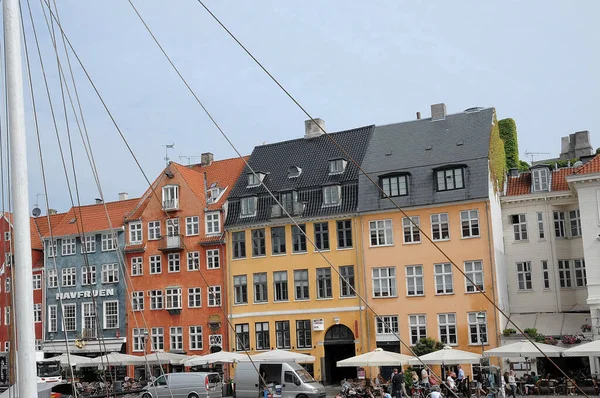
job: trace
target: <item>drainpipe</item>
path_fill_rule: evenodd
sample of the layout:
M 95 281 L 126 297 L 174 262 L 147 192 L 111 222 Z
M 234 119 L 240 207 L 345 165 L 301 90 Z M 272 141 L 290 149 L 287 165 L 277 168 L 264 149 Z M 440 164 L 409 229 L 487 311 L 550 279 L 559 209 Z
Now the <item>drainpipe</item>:
M 357 253 L 357 259 L 359 256 L 359 250 L 358 246 L 360 241 L 361 248 L 360 255 L 362 264 L 363 288 L 363 295 L 365 303 L 363 304 L 365 308 L 365 321 L 364 323 L 366 331 L 366 346 L 368 351 L 371 351 L 371 334 L 370 325 L 369 321 L 367 304 L 369 304 L 369 301 L 367 293 L 367 283 L 365 255 L 365 251 L 363 247 L 363 227 L 362 229 L 363 221 L 363 216 L 357 217 L 355 222 L 357 225 L 357 241 L 355 246 Z M 360 304 L 360 298 L 359 300 L 359 306 Z
M 227 286 L 230 281 L 231 273 L 231 261 L 233 249 L 234 248 L 227 244 L 227 242 L 230 242 L 231 235 L 231 231 L 225 230 L 226 248 L 226 279 L 224 283 Z M 231 331 L 228 325 L 227 330 L 227 335 L 229 344 L 228 351 L 232 352 L 236 347 L 236 335 L 235 330 Z M 230 298 L 227 302 L 227 306 L 228 310 L 226 315 L 229 319 L 226 320 L 227 324 L 233 320 L 231 316 L 232 312 L 232 304 L 235 300 Z M 233 339 L 230 337 L 233 336 Z
M 359 329 L 362 335 L 361 340 L 361 345 L 362 353 L 366 353 L 365 348 L 369 351 L 370 337 L 368 326 L 366 324 L 368 318 L 367 315 L 368 310 L 365 303 L 364 305 L 361 301 L 360 296 L 364 297 L 366 302 L 366 277 L 364 255 L 364 250 L 359 250 L 359 243 L 362 248 L 362 229 L 359 227 L 362 225 L 360 215 L 354 218 L 356 234 L 355 254 L 358 263 L 360 261 L 361 269 L 363 278 L 362 289 L 357 289 L 357 298 L 359 309 L 359 319 L 360 325 Z M 359 308 L 364 306 L 364 311 Z
M 550 244 L 551 252 L 551 257 L 548 271 L 551 273 L 554 285 L 554 296 L 556 305 L 555 310 L 558 314 L 560 311 L 561 306 L 560 299 L 560 287 L 557 280 L 556 275 L 555 267 L 557 266 L 557 262 L 555 259 L 555 234 L 551 233 L 551 228 L 549 228 L 548 233 L 548 240 Z M 547 197 L 544 197 L 545 214 L 550 215 L 547 201 Z M 550 227 L 552 224 L 550 221 L 549 223 Z
M 493 258 L 492 247 L 493 242 L 491 232 L 491 225 L 492 227 L 489 205 L 489 201 L 485 200 L 485 205 L 487 225 L 488 245 L 489 258 L 490 264 L 492 271 L 491 273 L 492 277 L 492 291 L 494 302 L 498 306 L 498 300 L 496 288 L 495 274 L 496 272 L 496 264 Z M 500 336 L 499 338 L 500 328 L 498 312 L 494 307 L 494 316 L 496 328 L 495 338 L 497 347 L 500 347 Z

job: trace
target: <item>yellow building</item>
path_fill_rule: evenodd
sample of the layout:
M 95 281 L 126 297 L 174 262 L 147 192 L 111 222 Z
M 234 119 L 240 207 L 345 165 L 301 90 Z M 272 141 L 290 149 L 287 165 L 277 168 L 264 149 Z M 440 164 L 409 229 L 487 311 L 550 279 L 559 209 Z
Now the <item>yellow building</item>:
M 364 307 L 354 291 L 364 292 L 364 275 L 361 264 L 362 252 L 357 213 L 358 193 L 358 170 L 320 131 L 312 122 L 307 122 L 305 136 L 299 139 L 255 147 L 249 161 L 250 168 L 243 173 L 229 196 L 229 207 L 226 222 L 226 242 L 228 250 L 228 271 L 229 318 L 236 332 L 231 338 L 230 345 L 239 351 L 248 350 L 251 354 L 274 348 L 288 349 L 316 356 L 316 363 L 305 365 L 316 379 L 328 382 L 338 381 L 345 377 L 356 377 L 356 368 L 335 368 L 336 361 L 365 352 L 367 345 Z M 373 126 L 330 134 L 355 160 L 362 161 Z M 337 272 L 342 272 L 347 282 L 342 281 Z M 266 187 L 272 192 L 280 204 L 268 193 Z

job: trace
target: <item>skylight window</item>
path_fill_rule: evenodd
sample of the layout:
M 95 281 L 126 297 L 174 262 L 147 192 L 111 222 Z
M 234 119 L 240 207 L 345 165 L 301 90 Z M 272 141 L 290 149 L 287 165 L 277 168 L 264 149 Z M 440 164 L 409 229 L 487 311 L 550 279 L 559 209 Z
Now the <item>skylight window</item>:
M 288 170 L 288 178 L 295 178 L 299 177 L 302 171 L 302 170 L 300 167 L 296 166 L 291 166 Z
M 344 172 L 347 164 L 347 161 L 343 159 L 335 159 L 329 161 L 329 174 L 340 174 Z

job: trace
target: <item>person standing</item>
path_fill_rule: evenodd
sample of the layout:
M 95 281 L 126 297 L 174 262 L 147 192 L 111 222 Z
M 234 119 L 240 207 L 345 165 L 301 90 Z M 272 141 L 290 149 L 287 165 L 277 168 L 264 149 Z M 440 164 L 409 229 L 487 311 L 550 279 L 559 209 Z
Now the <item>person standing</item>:
M 428 372 L 426 368 L 423 368 L 421 372 L 421 384 L 422 384 L 424 388 L 429 389 L 430 384 L 429 381 L 429 376 Z
M 399 372 L 397 368 L 395 368 L 392 375 L 391 379 L 392 387 L 392 394 L 393 394 L 395 398 L 402 398 L 402 383 L 403 375 Z
M 510 390 L 510 395 L 514 396 L 512 397 L 515 398 L 516 398 L 515 394 L 517 389 L 517 387 L 515 375 L 513 370 L 511 370 L 507 377 L 508 381 L 508 385 Z

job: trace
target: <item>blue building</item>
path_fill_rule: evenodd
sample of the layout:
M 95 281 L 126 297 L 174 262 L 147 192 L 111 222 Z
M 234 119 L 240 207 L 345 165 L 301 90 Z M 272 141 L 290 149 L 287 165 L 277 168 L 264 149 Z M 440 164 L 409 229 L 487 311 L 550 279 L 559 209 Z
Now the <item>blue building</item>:
M 124 234 L 123 221 L 125 214 L 133 209 L 138 199 L 128 200 L 124 199 L 119 201 L 71 208 L 60 224 L 44 237 L 44 262 L 46 279 L 45 288 L 44 340 L 43 349 L 45 353 L 64 353 L 69 346 L 69 351 L 74 354 L 98 354 L 124 350 L 127 336 L 126 314 L 127 296 L 125 279 L 127 274 L 123 261 Z

